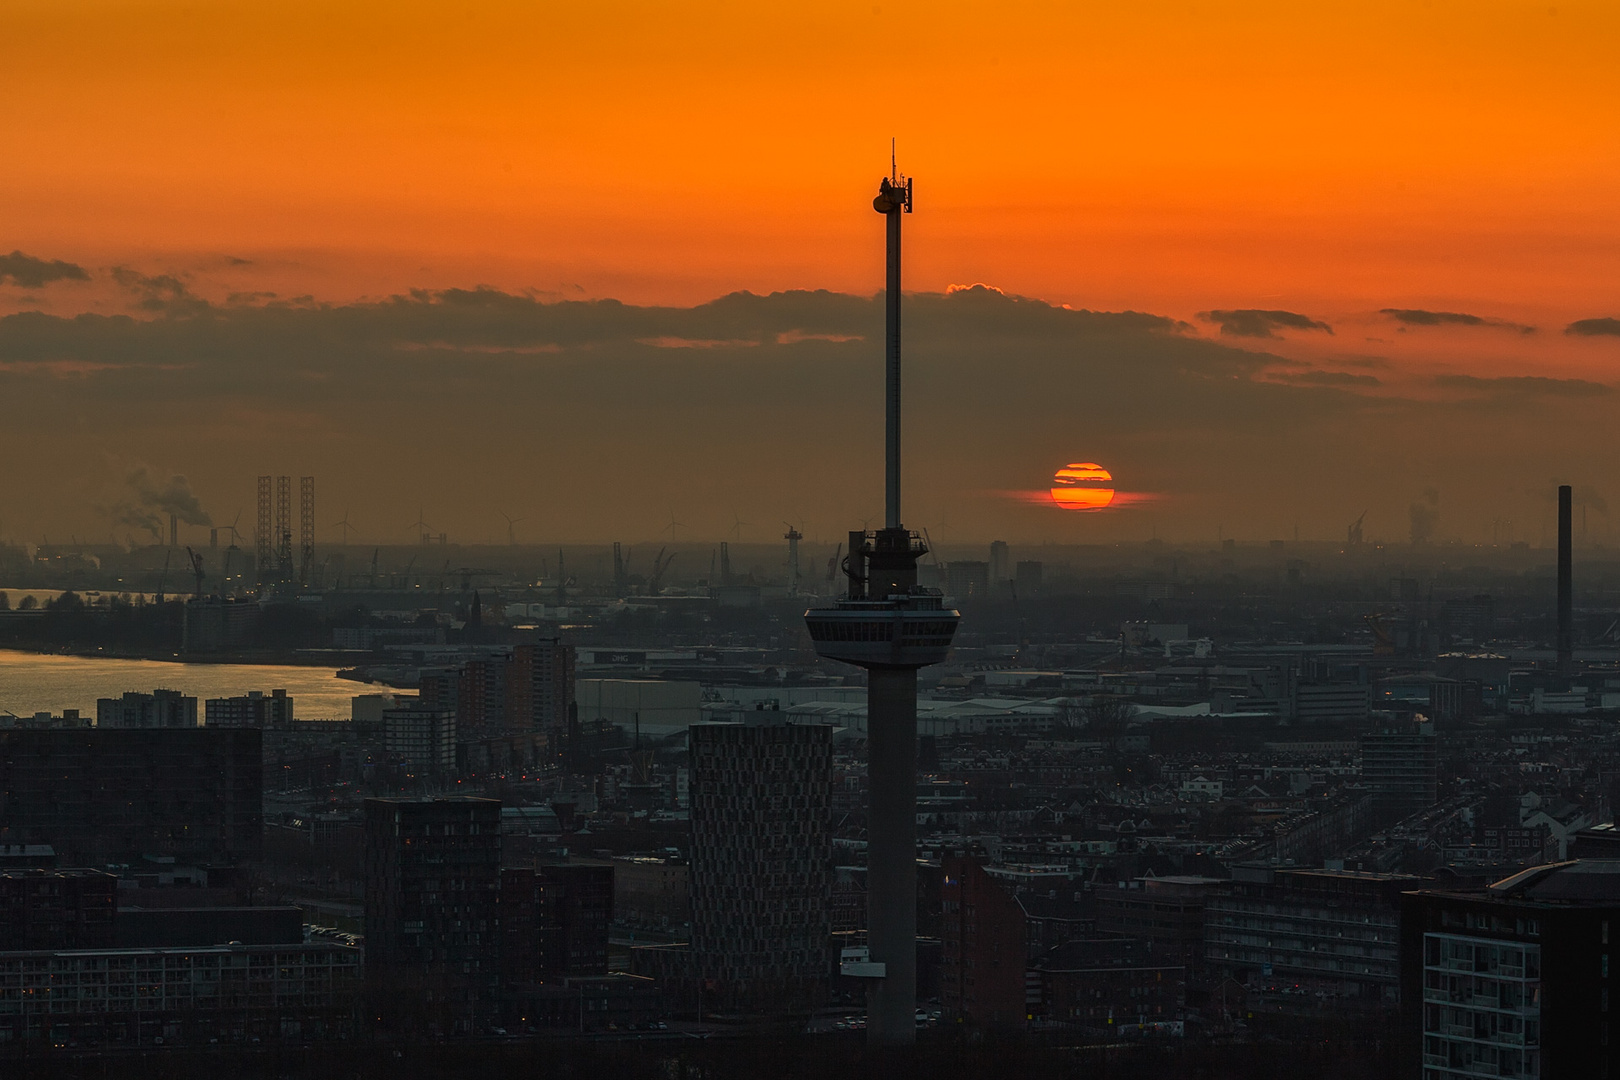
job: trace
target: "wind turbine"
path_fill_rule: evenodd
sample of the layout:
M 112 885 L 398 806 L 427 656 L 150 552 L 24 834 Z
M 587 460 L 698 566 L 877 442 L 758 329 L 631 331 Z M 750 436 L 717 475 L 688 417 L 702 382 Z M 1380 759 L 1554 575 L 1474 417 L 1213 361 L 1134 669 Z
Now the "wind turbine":
M 753 524 L 742 520 L 734 512 L 734 524 L 732 528 L 735 540 L 740 546 L 741 542 L 741 532 L 743 527 Z
M 498 509 L 498 513 L 507 521 L 508 527 L 508 546 L 515 546 L 515 534 L 514 525 L 526 519 L 519 517 L 515 518 Z
M 687 527 L 685 523 L 681 523 L 676 520 L 676 516 L 673 510 L 670 510 L 670 523 L 663 528 L 670 533 L 671 543 L 675 542 L 677 529 Z
M 426 539 L 430 532 L 431 526 L 424 519 L 424 512 L 419 509 L 418 519 L 406 527 L 416 530 L 422 543 L 427 543 Z
M 348 519 L 348 510 L 346 507 L 344 518 L 338 522 L 334 523 L 332 527 L 340 528 L 343 530 L 342 537 L 342 546 L 348 546 L 348 531 L 353 527 Z

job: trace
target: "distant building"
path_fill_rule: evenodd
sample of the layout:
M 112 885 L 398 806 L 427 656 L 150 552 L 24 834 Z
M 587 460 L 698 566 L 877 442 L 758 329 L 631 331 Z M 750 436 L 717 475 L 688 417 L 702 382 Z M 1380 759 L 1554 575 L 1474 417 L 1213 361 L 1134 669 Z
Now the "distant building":
M 1020 596 L 1029 596 L 1041 591 L 1043 584 L 1043 564 L 1039 561 L 1020 560 L 1015 564 L 1014 579 L 1015 589 Z
M 182 651 L 188 653 L 219 653 L 242 648 L 251 644 L 260 621 L 261 609 L 255 601 L 215 597 L 189 599 L 183 606 Z
M 205 724 L 210 727 L 240 727 L 269 728 L 290 726 L 294 718 L 293 699 L 289 697 L 284 689 L 273 689 L 268 697 L 261 691 L 249 691 L 246 695 L 228 698 L 207 699 L 205 703 Z
M 433 708 L 414 702 L 383 709 L 384 751 L 403 760 L 409 766 L 429 770 L 450 772 L 456 768 L 457 732 L 456 714 L 448 710 Z
M 198 864 L 228 864 L 260 857 L 262 842 L 262 735 L 257 729 L 165 729 L 143 730 L 0 730 L 0 792 L 0 844 L 52 844 L 67 865 L 102 865 L 147 856 L 172 856 Z
M 1403 1028 L 1411 1057 L 1409 1075 L 1429 1080 L 1482 1076 L 1566 1080 L 1620 1076 L 1620 1052 L 1611 1012 L 1612 980 L 1620 979 L 1620 966 L 1611 962 L 1611 950 L 1620 948 L 1620 860 L 1561 862 L 1528 869 L 1476 892 L 1417 890 L 1403 897 L 1401 959 Z
M 1004 587 L 1006 582 L 1013 580 L 1013 570 L 1008 543 L 998 540 L 990 543 L 989 556 L 989 579 L 998 588 Z
M 699 682 L 652 679 L 605 679 L 583 678 L 577 681 L 577 703 L 580 722 L 604 720 L 633 735 L 638 728 L 643 737 L 660 738 L 682 731 L 703 719 L 702 704 L 703 685 Z
M 535 634 L 513 646 L 508 684 L 508 731 L 515 735 L 529 737 L 536 754 L 556 754 L 565 740 L 575 698 L 575 650 L 572 644 L 560 638 Z
M 500 801 L 474 798 L 440 798 L 422 801 L 371 799 L 365 801 L 365 905 L 367 994 L 382 1024 L 447 1035 L 483 1033 L 497 1016 L 501 963 L 500 915 L 501 879 Z
M 1316 684 L 1301 683 L 1294 686 L 1293 716 L 1296 723 L 1302 725 L 1333 723 L 1365 723 L 1370 715 L 1371 700 L 1369 687 L 1365 684 L 1335 683 Z
M 1276 869 L 1238 866 L 1231 881 L 1206 899 L 1204 917 L 1205 961 L 1211 980 L 1231 979 L 1254 990 L 1296 993 L 1314 1000 L 1331 998 L 1342 1007 L 1394 1008 L 1399 999 L 1400 893 L 1424 884 L 1423 879 L 1401 875 L 1334 870 Z
M 194 728 L 198 726 L 197 699 L 173 690 L 159 689 L 150 694 L 127 692 L 117 699 L 102 698 L 97 700 L 97 728 L 112 729 Z
M 988 562 L 972 561 L 954 561 L 946 565 L 946 579 L 945 592 L 959 602 L 966 603 L 986 600 L 990 594 L 990 570 Z
M 820 1005 L 827 987 L 831 902 L 831 729 L 821 725 L 698 724 L 691 728 L 691 819 L 692 956 L 695 977 L 713 983 L 718 999 L 737 1007 L 771 1011 Z
M 65 708 L 60 716 L 56 716 L 47 711 L 40 711 L 26 717 L 20 717 L 9 713 L 0 715 L 0 728 L 74 728 L 81 729 L 93 726 L 90 718 L 82 716 L 78 709 Z
M 1361 739 L 1361 774 L 1381 813 L 1388 818 L 1406 817 L 1432 806 L 1438 801 L 1438 756 L 1435 730 L 1432 723 L 1416 722 L 1386 728 L 1363 735 Z
M 1010 889 L 986 873 L 979 861 L 948 855 L 943 862 L 943 883 L 941 891 L 941 1002 L 951 1022 L 978 1031 L 1022 1032 L 1027 1020 L 1026 982 L 1027 946 L 1025 913 Z
M 384 711 L 389 708 L 410 706 L 419 702 L 440 708 L 437 702 L 429 702 L 424 694 L 420 699 L 415 695 L 385 693 L 358 694 L 351 698 L 351 721 L 358 725 L 374 726 L 377 730 L 381 730 L 384 720 Z

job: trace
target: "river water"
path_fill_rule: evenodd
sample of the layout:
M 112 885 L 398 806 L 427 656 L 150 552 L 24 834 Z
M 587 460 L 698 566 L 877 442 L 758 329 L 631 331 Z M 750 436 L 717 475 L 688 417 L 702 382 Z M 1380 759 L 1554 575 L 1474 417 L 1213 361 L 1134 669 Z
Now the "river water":
M 251 690 L 285 689 L 294 700 L 294 715 L 301 720 L 350 719 L 352 696 L 380 689 L 336 677 L 336 669 L 298 666 L 206 664 L 51 655 L 0 649 L 0 712 L 28 716 L 43 710 L 59 715 L 64 708 L 77 708 L 85 716 L 94 717 L 97 698 L 119 696 L 126 691 L 151 692 L 154 688 L 174 689 L 199 699 L 198 716 L 203 719 L 205 699 L 242 695 Z

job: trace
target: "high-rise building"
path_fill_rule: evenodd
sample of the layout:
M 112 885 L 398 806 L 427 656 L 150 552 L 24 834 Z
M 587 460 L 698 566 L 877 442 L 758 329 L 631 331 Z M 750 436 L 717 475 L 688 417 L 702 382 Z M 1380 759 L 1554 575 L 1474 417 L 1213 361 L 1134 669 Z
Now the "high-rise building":
M 273 689 L 268 696 L 261 691 L 250 691 L 245 695 L 228 698 L 207 699 L 205 703 L 205 721 L 208 727 L 241 727 L 272 728 L 289 726 L 294 719 L 293 699 L 289 697 L 284 689 Z
M 1381 813 L 1387 820 L 1404 817 L 1432 806 L 1438 801 L 1438 757 L 1435 730 L 1432 722 L 1412 722 L 1367 733 L 1361 737 L 1361 774 Z
M 575 698 L 575 650 L 572 644 L 559 637 L 535 634 L 518 641 L 513 647 L 507 679 L 508 732 L 530 738 L 537 754 L 555 755 L 561 751 Z
M 821 725 L 698 724 L 690 728 L 692 941 L 693 974 L 731 1004 L 769 1011 L 820 1005 L 827 986 L 831 907 L 831 729 Z
M 1011 562 L 1009 545 L 1004 541 L 997 540 L 990 543 L 989 556 L 989 578 L 994 587 L 1004 588 L 1006 583 L 1013 579 L 1013 567 Z
M 482 1032 L 496 1017 L 501 969 L 500 919 L 501 871 L 500 801 L 475 798 L 438 798 L 420 801 L 369 798 L 365 804 L 366 857 L 365 886 L 366 969 L 368 996 L 384 1024 L 409 1026 L 445 1034 Z
M 508 693 L 507 686 L 512 662 L 508 656 L 488 656 L 469 659 L 458 671 L 452 706 L 456 714 L 458 737 L 464 740 L 497 737 L 507 734 Z M 435 696 L 443 697 L 443 691 L 434 686 Z M 424 699 L 429 692 L 424 688 Z
M 501 873 L 500 925 L 504 979 L 509 983 L 525 984 L 558 979 L 603 976 L 608 973 L 609 930 L 614 911 L 614 866 L 600 863 L 551 863 L 530 867 L 505 867 Z
M 174 690 L 158 689 L 151 693 L 125 692 L 121 698 L 105 698 L 97 700 L 97 728 L 112 729 L 195 728 L 198 724 L 197 699 Z
M 1015 588 L 1019 596 L 1031 596 L 1040 591 L 1043 584 L 1043 565 L 1041 561 L 1021 560 L 1016 563 L 1014 574 Z
M 262 845 L 262 734 L 254 729 L 210 729 L 205 727 L 138 730 L 64 729 L 0 729 L 0 823 L 0 844 L 52 844 L 65 864 L 94 865 L 130 861 L 144 855 L 171 856 L 207 864 L 258 859 Z
M 1620 966 L 1611 958 L 1620 948 L 1620 860 L 1586 860 L 1536 866 L 1476 892 L 1417 890 L 1403 897 L 1401 957 L 1402 1025 L 1410 1058 L 1408 1076 L 1425 1080 L 1462 1080 L 1477 1077 L 1532 1077 L 1538 1080 L 1598 1080 L 1620 1076 L 1620 1054 L 1614 1017 Z
M 941 998 L 945 1013 L 954 1022 L 976 1031 L 1023 1031 L 1026 1021 L 1027 932 L 1025 912 L 1012 891 L 986 873 L 979 861 L 948 855 L 943 862 L 941 953 Z
M 400 759 L 408 766 L 433 771 L 452 771 L 456 768 L 457 734 L 456 715 L 453 711 L 425 706 L 418 701 L 411 701 L 383 710 L 384 751 Z

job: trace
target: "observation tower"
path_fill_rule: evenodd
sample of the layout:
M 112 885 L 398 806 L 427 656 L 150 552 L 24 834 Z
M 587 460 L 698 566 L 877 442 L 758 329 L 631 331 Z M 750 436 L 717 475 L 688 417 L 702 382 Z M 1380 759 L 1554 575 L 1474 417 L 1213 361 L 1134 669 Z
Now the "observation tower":
M 894 171 L 881 181 L 873 209 L 886 217 L 887 235 L 885 416 L 886 420 L 886 508 L 884 529 L 849 532 L 849 554 L 844 563 L 849 592 L 834 607 L 809 609 L 804 616 L 818 655 L 865 668 L 869 677 L 867 733 L 870 804 L 868 820 L 868 925 L 869 963 L 848 965 L 846 971 L 873 979 L 868 994 L 868 1040 L 872 1045 L 903 1046 L 915 1043 L 916 947 L 916 756 L 917 670 L 945 659 L 961 616 L 945 606 L 940 590 L 917 585 L 917 562 L 926 550 L 919 536 L 903 527 L 900 510 L 901 386 L 901 219 L 912 210 L 912 181 Z

